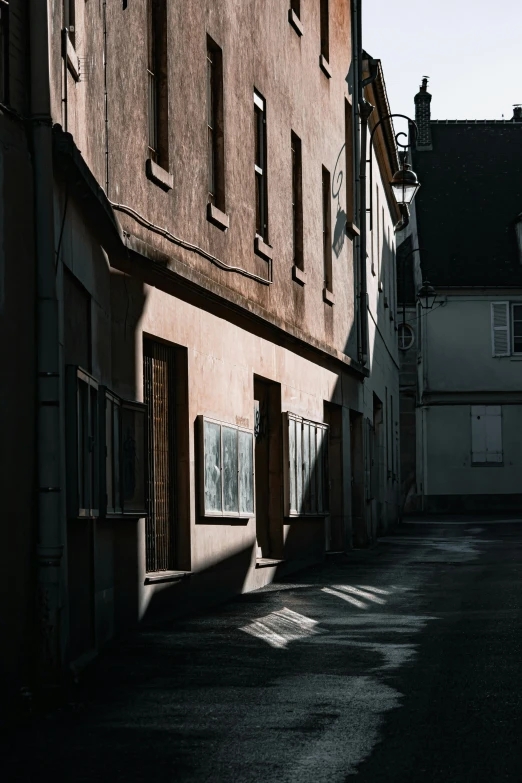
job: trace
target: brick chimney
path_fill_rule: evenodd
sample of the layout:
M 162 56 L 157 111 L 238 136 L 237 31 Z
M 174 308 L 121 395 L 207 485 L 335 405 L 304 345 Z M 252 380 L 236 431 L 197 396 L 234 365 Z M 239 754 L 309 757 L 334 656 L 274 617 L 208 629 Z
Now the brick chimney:
M 522 122 L 522 105 L 514 105 L 512 122 Z
M 429 151 L 433 149 L 432 145 L 430 121 L 431 117 L 430 110 L 430 105 L 432 97 L 427 91 L 428 77 L 423 77 L 421 85 L 417 94 L 414 99 L 415 103 L 415 118 L 418 129 L 418 136 L 416 146 L 416 151 Z

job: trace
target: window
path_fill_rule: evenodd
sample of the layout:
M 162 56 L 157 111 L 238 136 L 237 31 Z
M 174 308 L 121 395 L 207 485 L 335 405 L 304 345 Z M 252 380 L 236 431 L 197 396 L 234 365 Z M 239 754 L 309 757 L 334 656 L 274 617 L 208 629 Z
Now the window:
M 175 546 L 176 520 L 176 402 L 175 349 L 168 345 L 145 338 L 143 349 L 144 398 L 147 411 L 147 438 L 148 444 L 147 487 L 146 554 L 146 568 L 148 572 L 169 570 L 173 569 L 177 554 Z
M 291 154 L 292 176 L 292 228 L 293 260 L 294 264 L 301 269 L 303 269 L 303 215 L 302 192 L 302 169 L 301 142 L 297 135 L 292 132 L 291 137 Z
M 414 343 L 414 332 L 412 328 L 409 324 L 400 323 L 398 327 L 398 341 L 399 349 L 405 351 L 412 347 Z
M 320 28 L 321 50 L 321 55 L 328 64 L 329 60 L 329 0 L 320 0 Z
M 0 103 L 9 104 L 9 3 L 5 0 L 0 0 Z
M 66 376 L 68 404 L 67 409 L 67 418 L 68 464 L 69 468 L 67 493 L 68 515 L 73 518 L 82 517 L 97 517 L 99 513 L 99 439 L 98 416 L 98 384 L 95 379 L 79 367 L 68 366 Z
M 285 516 L 323 516 L 328 514 L 329 506 L 328 461 L 328 425 L 307 420 L 288 412 L 283 414 L 285 421 L 284 425 L 285 441 Z
M 350 228 L 355 221 L 355 212 L 354 171 L 353 144 L 353 126 L 352 107 L 348 100 L 345 99 L 345 158 L 346 180 L 346 207 L 347 219 Z
M 268 242 L 267 174 L 266 163 L 266 120 L 265 101 L 258 92 L 254 91 L 254 98 L 255 126 L 255 169 L 256 191 L 256 234 L 262 238 L 264 242 Z
M 324 287 L 327 291 L 332 292 L 332 258 L 331 235 L 331 209 L 330 186 L 330 174 L 324 166 L 322 168 L 322 229 L 323 251 L 323 275 Z
M 289 23 L 294 29 L 297 35 L 300 37 L 303 35 L 303 27 L 300 20 L 300 15 L 301 5 L 300 0 L 291 0 L 290 4 L 290 8 L 288 14 Z
M 76 45 L 76 16 L 75 12 L 76 0 L 66 0 L 65 5 L 65 10 L 67 17 L 65 21 L 66 23 L 65 25 L 68 30 L 69 34 L 69 38 L 74 48 Z
M 200 448 L 201 460 L 200 464 L 201 482 L 201 512 L 203 516 L 239 517 L 248 518 L 254 516 L 254 472 L 253 431 L 199 416 L 201 443 Z
M 300 19 L 301 5 L 300 0 L 291 0 L 290 6 L 291 10 L 296 15 L 298 19 Z
M 149 158 L 165 170 L 169 169 L 168 142 L 168 70 L 167 49 L 167 5 L 166 0 L 147 0 L 147 28 L 148 56 L 147 70 L 148 86 L 148 140 Z
M 491 302 L 492 356 L 498 357 L 522 354 L 522 303 L 496 302 Z
M 522 304 L 512 304 L 512 334 L 513 354 L 522 354 Z
M 502 464 L 503 460 L 502 441 L 502 406 L 495 406 L 476 405 L 471 407 L 471 424 L 472 464 L 476 465 L 495 464 Z
M 128 514 L 146 516 L 146 406 L 139 403 L 124 401 L 106 388 L 102 388 L 101 401 L 102 407 L 100 414 L 101 436 L 100 440 L 104 447 L 104 468 L 101 472 L 102 498 L 105 502 L 105 514 L 110 515 L 115 514 L 119 515 Z
M 222 49 L 207 35 L 207 124 L 208 146 L 208 178 L 209 202 L 214 205 L 223 212 L 225 211 L 224 176 L 224 139 L 223 116 L 223 84 Z

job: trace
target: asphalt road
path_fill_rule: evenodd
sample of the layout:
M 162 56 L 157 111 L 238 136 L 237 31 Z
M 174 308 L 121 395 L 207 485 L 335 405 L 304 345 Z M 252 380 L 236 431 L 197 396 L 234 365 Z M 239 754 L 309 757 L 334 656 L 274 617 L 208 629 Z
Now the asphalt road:
M 405 524 L 371 551 L 331 559 L 280 584 L 247 595 L 207 615 L 143 631 L 103 657 L 83 693 L 81 702 L 64 708 L 12 737 L 0 755 L 8 769 L 4 781 L 167 781 L 334 783 L 357 778 L 358 783 L 395 782 L 472 783 L 522 780 L 522 523 L 476 520 Z

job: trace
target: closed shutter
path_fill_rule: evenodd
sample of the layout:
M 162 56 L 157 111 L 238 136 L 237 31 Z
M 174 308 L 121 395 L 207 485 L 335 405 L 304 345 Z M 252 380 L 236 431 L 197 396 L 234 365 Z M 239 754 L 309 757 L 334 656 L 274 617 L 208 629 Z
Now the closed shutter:
M 501 406 L 487 406 L 485 419 L 486 423 L 486 462 L 500 463 L 503 461 L 502 448 L 502 427 Z
M 502 443 L 502 425 L 501 406 L 471 406 L 472 432 L 472 463 L 501 463 L 503 460 Z
M 492 355 L 496 357 L 501 356 L 510 356 L 510 340 L 509 317 L 509 302 L 491 302 L 491 309 L 492 348 Z

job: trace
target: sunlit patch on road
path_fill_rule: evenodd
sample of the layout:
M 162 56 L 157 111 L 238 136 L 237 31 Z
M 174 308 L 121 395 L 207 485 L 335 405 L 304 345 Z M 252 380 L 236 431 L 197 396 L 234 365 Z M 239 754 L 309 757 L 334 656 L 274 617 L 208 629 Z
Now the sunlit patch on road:
M 322 632 L 317 628 L 318 622 L 285 607 L 257 620 L 250 624 L 239 629 L 266 642 L 273 647 L 279 649 L 286 648 L 290 642 L 304 639 Z

